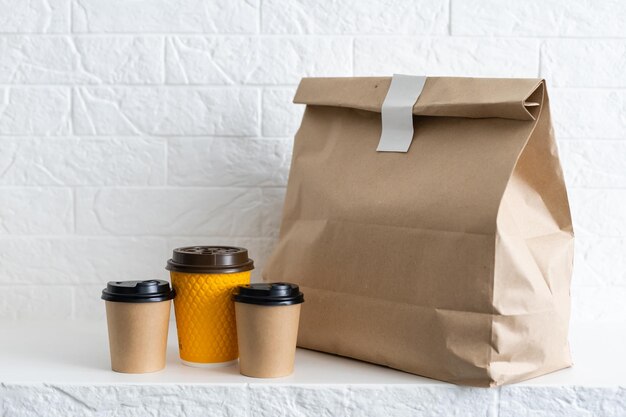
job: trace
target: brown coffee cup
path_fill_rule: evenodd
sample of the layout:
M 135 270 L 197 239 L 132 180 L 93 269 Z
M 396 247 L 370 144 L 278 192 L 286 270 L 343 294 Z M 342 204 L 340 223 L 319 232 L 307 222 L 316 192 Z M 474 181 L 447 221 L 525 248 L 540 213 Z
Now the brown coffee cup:
M 144 281 L 112 281 L 107 284 L 107 288 L 103 290 L 102 297 L 106 302 L 106 310 L 110 349 L 111 365 L 113 371 L 127 373 L 143 373 L 159 371 L 165 367 L 167 341 L 171 301 L 176 296 L 167 281 L 159 280 L 146 280 Z
M 288 283 L 264 283 L 239 286 L 234 296 L 239 354 L 240 373 L 244 375 L 259 378 L 270 378 L 286 376 L 293 372 L 301 303 L 305 301 L 297 285 Z

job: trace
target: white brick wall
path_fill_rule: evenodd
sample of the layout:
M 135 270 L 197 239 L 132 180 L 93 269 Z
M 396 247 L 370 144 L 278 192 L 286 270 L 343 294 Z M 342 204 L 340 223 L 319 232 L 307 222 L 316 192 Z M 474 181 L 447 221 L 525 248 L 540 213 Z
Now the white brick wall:
M 545 77 L 549 84 L 556 129 L 569 187 L 578 235 L 573 308 L 574 322 L 626 319 L 626 99 L 626 3 L 617 1 L 557 0 L 321 0 L 142 0 L 0 0 L 0 317 L 102 317 L 99 291 L 107 280 L 167 277 L 163 266 L 173 246 L 201 243 L 225 243 L 249 246 L 260 270 L 274 243 L 290 160 L 291 141 L 303 110 L 290 102 L 301 76 L 389 75 L 394 72 L 435 75 Z

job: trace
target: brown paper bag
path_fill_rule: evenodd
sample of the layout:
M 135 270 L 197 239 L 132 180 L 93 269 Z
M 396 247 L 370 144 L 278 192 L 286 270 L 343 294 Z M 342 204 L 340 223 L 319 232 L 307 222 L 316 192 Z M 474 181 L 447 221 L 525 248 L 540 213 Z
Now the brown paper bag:
M 303 78 L 294 101 L 308 105 L 296 136 L 279 240 L 264 272 L 264 280 L 298 282 L 308 300 L 302 307 L 298 344 L 303 347 L 343 355 L 458 384 L 484 387 L 519 381 L 571 366 L 567 337 L 570 305 L 569 289 L 573 254 L 573 230 L 565 186 L 553 134 L 545 82 L 537 79 L 486 79 L 429 77 L 412 111 L 415 132 L 408 152 L 376 152 L 381 133 L 381 107 L 390 85 L 390 78 Z

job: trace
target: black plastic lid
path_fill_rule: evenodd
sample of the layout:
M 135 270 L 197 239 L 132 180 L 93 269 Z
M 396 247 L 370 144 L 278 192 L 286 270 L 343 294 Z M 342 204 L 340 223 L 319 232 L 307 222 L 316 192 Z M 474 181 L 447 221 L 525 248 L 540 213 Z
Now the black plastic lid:
M 226 246 L 193 246 L 174 249 L 172 257 L 167 263 L 166 269 L 171 271 L 189 273 L 232 273 L 252 270 L 254 267 L 252 259 L 249 259 L 247 249 L 238 247 Z
M 303 294 L 299 289 L 298 285 L 289 283 L 279 282 L 275 283 L 261 283 L 237 286 L 237 291 L 232 298 L 236 302 L 261 305 L 270 306 L 280 306 L 298 304 L 304 302 Z
M 170 300 L 175 297 L 175 292 L 170 286 L 169 282 L 164 280 L 145 280 L 143 281 L 111 281 L 107 283 L 107 287 L 102 292 L 102 299 L 107 301 L 135 303 L 156 302 Z

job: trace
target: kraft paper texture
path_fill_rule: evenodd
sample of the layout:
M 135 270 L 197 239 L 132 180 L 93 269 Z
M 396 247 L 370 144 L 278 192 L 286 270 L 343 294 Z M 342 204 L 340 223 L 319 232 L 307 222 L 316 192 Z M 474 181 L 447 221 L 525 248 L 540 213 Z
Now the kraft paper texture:
M 262 378 L 271 378 L 287 376 L 293 372 L 300 312 L 302 304 L 297 304 L 285 306 L 266 306 L 235 302 L 238 341 L 240 358 L 239 357 L 240 372 L 246 376 Z
M 105 301 L 106 309 L 112 370 L 124 373 L 140 373 L 155 372 L 164 368 L 166 363 L 166 352 L 171 300 L 158 302 L 136 303 L 117 302 Z
M 408 153 L 376 152 L 381 133 L 381 109 L 391 78 L 303 78 L 294 101 L 307 105 L 295 142 L 279 240 L 264 272 L 265 281 L 297 282 L 308 299 L 302 307 L 298 344 L 303 347 L 347 356 L 462 385 L 490 386 L 519 381 L 571 366 L 567 337 L 570 308 L 569 290 L 573 255 L 573 231 L 566 191 L 553 135 L 545 81 L 537 79 L 486 79 L 429 77 L 413 109 L 415 133 Z

